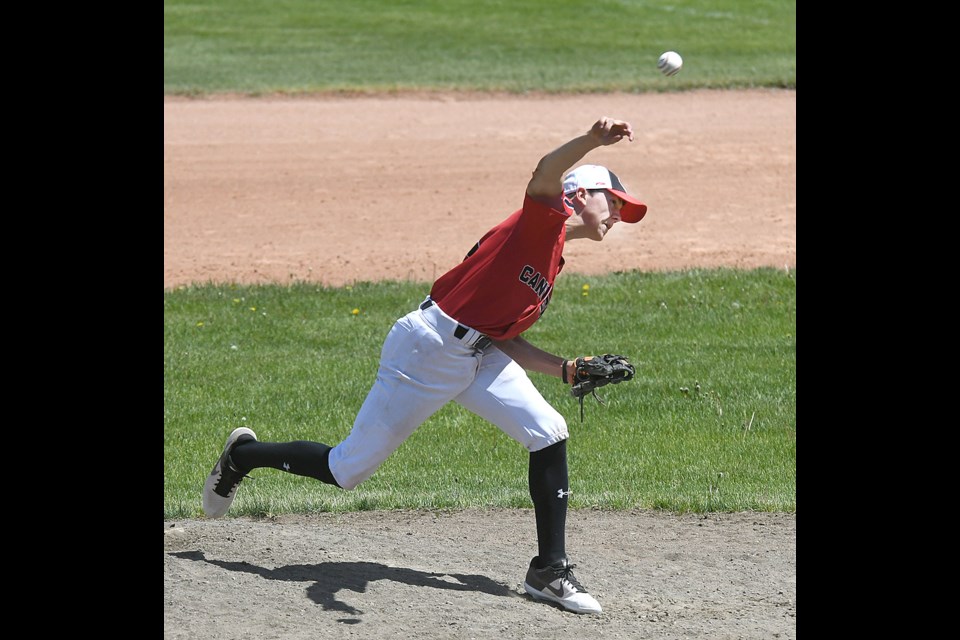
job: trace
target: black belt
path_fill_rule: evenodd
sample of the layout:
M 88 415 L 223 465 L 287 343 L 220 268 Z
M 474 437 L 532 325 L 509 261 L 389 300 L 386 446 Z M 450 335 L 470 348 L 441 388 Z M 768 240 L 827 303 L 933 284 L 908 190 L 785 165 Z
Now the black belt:
M 492 341 L 489 337 L 482 335 L 476 340 L 473 346 L 478 349 L 483 350 L 490 346 Z M 457 327 L 454 331 L 454 335 L 458 340 L 463 338 L 470 330 L 468 327 L 458 323 Z M 425 310 L 434 305 L 436 303 L 431 299 L 429 299 L 420 304 L 420 310 Z

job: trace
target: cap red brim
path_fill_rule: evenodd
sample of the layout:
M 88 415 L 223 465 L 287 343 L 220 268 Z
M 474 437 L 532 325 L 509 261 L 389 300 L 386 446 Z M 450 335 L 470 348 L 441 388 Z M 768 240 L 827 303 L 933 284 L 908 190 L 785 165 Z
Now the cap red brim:
M 637 223 L 644 217 L 647 211 L 647 205 L 622 191 L 614 189 L 609 189 L 610 192 L 615 194 L 625 202 L 620 210 L 620 218 L 623 222 L 632 223 Z

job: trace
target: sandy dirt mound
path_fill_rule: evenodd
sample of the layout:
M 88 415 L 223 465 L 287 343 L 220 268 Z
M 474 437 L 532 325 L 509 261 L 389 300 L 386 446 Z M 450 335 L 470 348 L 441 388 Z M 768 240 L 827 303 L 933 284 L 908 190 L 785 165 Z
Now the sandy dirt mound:
M 577 615 L 529 598 L 522 589 L 523 575 L 536 546 L 532 510 L 443 512 L 375 512 L 288 517 L 267 521 L 240 520 L 164 522 L 164 638 L 213 640 L 271 638 L 294 640 L 321 638 L 383 639 L 388 638 L 668 638 L 753 639 L 796 638 L 796 516 L 781 514 L 721 514 L 676 516 L 655 512 L 572 511 L 568 518 L 568 546 L 577 574 L 605 609 L 597 616 Z

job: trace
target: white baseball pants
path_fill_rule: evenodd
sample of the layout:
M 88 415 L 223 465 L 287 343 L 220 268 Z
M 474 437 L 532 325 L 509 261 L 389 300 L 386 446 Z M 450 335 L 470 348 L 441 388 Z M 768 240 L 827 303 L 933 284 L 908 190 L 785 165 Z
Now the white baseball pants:
M 347 437 L 330 451 L 329 462 L 331 473 L 342 488 L 351 490 L 368 478 L 422 423 L 449 401 L 454 401 L 495 425 L 532 453 L 569 437 L 565 419 L 545 400 L 519 365 L 491 344 L 482 351 L 471 346 L 481 335 L 471 329 L 461 338 L 455 336 L 459 323 L 433 304 L 426 308 L 419 308 L 396 321 L 383 344 L 377 378 L 366 398 Z

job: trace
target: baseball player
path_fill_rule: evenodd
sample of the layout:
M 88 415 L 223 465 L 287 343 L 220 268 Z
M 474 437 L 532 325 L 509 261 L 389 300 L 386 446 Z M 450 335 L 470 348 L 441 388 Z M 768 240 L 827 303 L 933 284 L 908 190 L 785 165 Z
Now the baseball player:
M 203 488 L 203 508 L 208 517 L 223 517 L 234 499 L 239 483 L 252 469 L 269 467 L 312 478 L 350 491 L 364 481 L 427 419 L 449 401 L 455 401 L 498 427 L 529 451 L 529 490 L 535 510 L 538 552 L 529 565 L 523 587 L 534 598 L 553 601 L 577 613 L 601 613 L 601 606 L 574 575 L 565 548 L 565 528 L 569 494 L 566 442 L 569 436 L 566 420 L 538 392 L 525 371 L 537 371 L 573 384 L 579 377 L 584 358 L 568 360 L 539 349 L 521 336 L 548 308 L 556 278 L 565 263 L 562 254 L 565 241 L 583 238 L 601 242 L 617 222 L 639 223 L 648 209 L 605 167 L 588 164 L 569 170 L 593 149 L 634 138 L 630 123 L 602 116 L 587 130 L 542 157 L 528 183 L 522 207 L 483 235 L 461 262 L 437 280 L 422 304 L 395 322 L 382 347 L 378 373 L 347 437 L 335 446 L 305 441 L 270 443 L 259 441 L 251 428 L 234 429 Z

